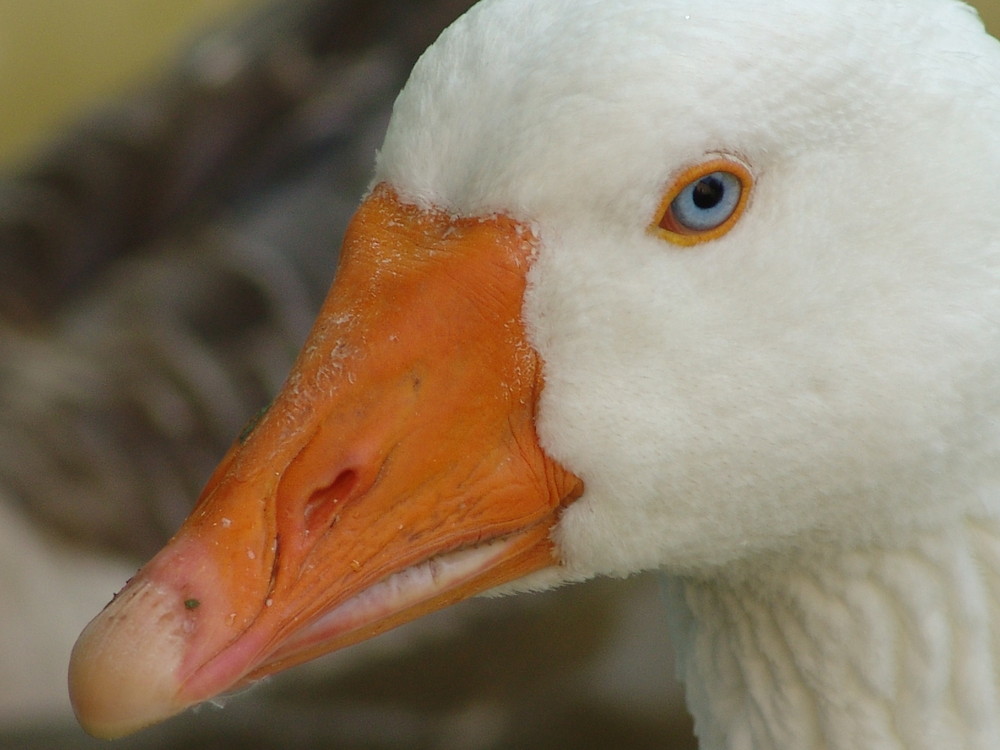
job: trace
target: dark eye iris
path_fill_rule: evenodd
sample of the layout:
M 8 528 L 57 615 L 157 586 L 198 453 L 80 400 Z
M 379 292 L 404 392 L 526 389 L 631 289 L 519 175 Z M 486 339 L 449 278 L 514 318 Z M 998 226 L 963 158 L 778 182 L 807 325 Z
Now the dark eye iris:
M 718 171 L 700 177 L 683 188 L 673 200 L 666 215 L 661 223 L 661 227 L 675 231 L 703 232 L 712 230 L 724 224 L 733 214 L 739 204 L 743 187 L 740 179 L 734 173 Z

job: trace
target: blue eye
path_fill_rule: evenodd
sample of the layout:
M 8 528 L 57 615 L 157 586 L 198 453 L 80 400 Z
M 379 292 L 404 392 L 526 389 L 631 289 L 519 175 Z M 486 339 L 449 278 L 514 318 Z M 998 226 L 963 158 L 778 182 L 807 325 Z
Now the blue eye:
M 748 192 L 753 183 L 752 175 L 742 164 L 728 159 L 720 158 L 685 170 L 666 192 L 658 216 L 652 228 L 661 231 L 663 236 L 676 244 L 691 245 L 717 238 L 725 233 L 736 223 L 745 207 Z
M 675 223 L 689 231 L 696 232 L 710 231 L 725 223 L 733 214 L 739 203 L 743 185 L 737 176 L 729 172 L 717 171 L 702 177 L 684 187 L 670 205 L 670 212 Z

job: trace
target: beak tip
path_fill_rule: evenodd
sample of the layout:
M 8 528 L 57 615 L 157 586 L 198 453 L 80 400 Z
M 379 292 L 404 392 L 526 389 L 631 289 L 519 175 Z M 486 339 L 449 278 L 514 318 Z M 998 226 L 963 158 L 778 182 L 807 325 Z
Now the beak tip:
M 128 588 L 85 628 L 74 646 L 69 665 L 69 692 L 74 711 L 82 727 L 91 735 L 103 739 L 113 739 L 127 735 L 182 711 L 189 703 L 182 699 L 177 675 L 180 667 L 184 643 L 182 632 L 166 608 L 166 598 L 154 586 L 136 580 Z M 142 599 L 144 607 L 129 606 Z

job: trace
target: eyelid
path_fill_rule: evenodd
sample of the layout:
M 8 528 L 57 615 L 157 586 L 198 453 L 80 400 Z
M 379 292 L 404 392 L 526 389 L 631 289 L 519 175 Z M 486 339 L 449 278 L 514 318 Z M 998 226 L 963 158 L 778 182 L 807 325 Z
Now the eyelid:
M 746 207 L 754 184 L 754 178 L 749 168 L 741 161 L 733 157 L 719 156 L 691 166 L 684 169 L 672 179 L 662 198 L 652 221 L 648 228 L 649 232 L 676 245 L 689 247 L 716 239 L 726 234 L 738 222 Z M 717 227 L 703 231 L 685 231 L 662 227 L 664 220 L 669 216 L 673 202 L 685 188 L 700 179 L 715 172 L 727 172 L 735 176 L 741 184 L 741 195 L 732 215 Z

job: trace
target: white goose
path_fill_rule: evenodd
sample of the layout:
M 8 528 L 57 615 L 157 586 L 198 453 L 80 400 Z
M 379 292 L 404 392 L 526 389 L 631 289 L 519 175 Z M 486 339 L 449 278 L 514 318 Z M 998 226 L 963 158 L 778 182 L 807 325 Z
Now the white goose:
M 965 5 L 948 0 L 485 0 L 452 26 L 423 57 L 399 98 L 377 167 L 375 185 L 349 229 L 337 281 L 283 394 L 224 460 L 185 527 L 80 636 L 70 670 L 72 698 L 83 726 L 103 737 L 125 734 L 205 699 L 485 589 L 536 589 L 587 578 L 661 567 L 668 579 L 670 621 L 703 749 L 989 748 L 1000 747 L 1000 256 L 1000 48 Z

